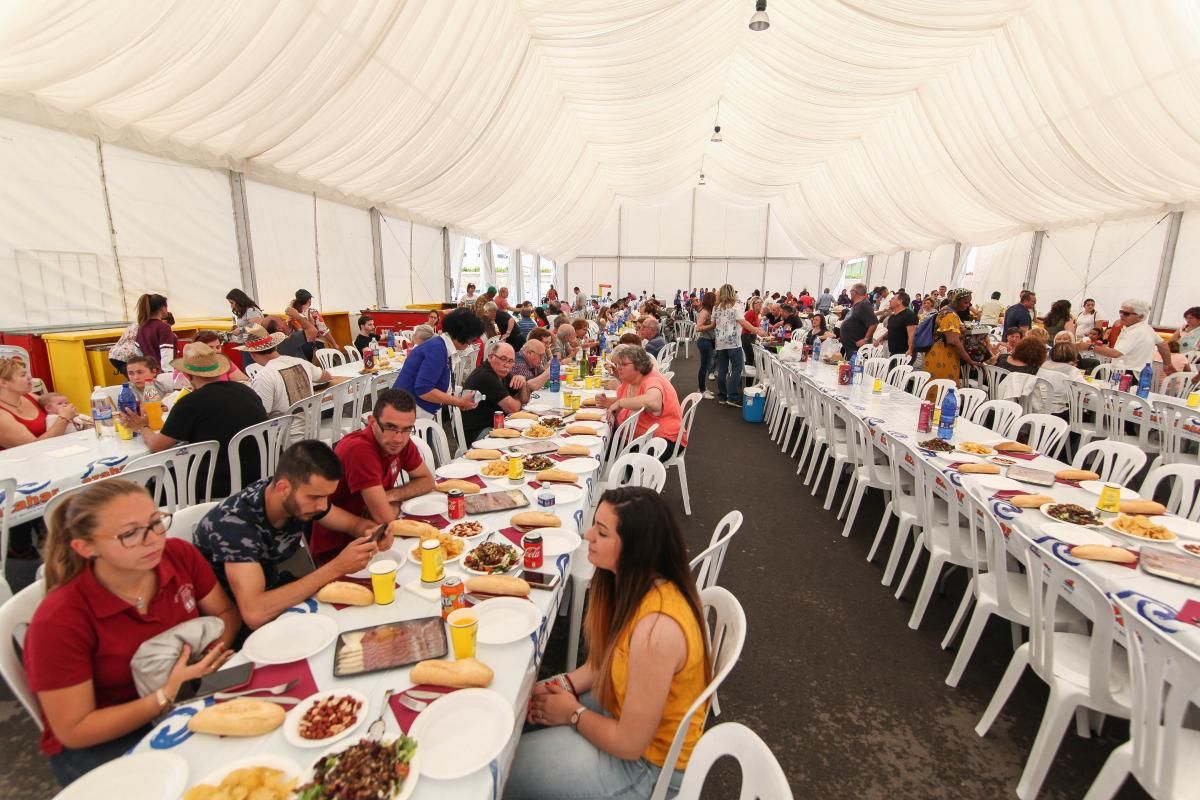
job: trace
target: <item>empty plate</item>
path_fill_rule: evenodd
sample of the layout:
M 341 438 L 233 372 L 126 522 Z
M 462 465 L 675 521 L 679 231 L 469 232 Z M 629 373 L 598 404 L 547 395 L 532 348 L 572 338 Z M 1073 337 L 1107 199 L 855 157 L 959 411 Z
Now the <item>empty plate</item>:
M 585 475 L 594 471 L 600 466 L 600 462 L 594 458 L 589 458 L 578 457 L 566 459 L 557 465 L 558 468 L 581 475 Z
M 525 419 L 509 419 L 505 421 L 505 427 L 517 430 L 523 430 L 533 425 L 535 420 Z
M 1159 515 L 1150 517 L 1151 521 L 1166 528 L 1177 535 L 1182 539 L 1200 541 L 1200 524 L 1178 516 Z
M 549 491 L 555 496 L 556 504 L 563 505 L 577 502 L 583 498 L 583 491 L 580 487 L 567 484 L 543 484 L 543 490 Z
M 1099 495 L 1104 487 L 1106 483 L 1096 480 L 1080 481 L 1080 488 L 1093 494 Z M 1135 491 L 1125 487 L 1120 487 L 1120 500 L 1133 500 L 1140 499 L 1140 495 Z
M 402 503 L 401 508 L 402 513 L 417 516 L 426 516 L 445 515 L 448 510 L 446 495 L 440 492 L 433 493 L 410 499 Z
M 561 554 L 572 553 L 580 546 L 582 539 L 577 535 L 562 528 L 540 528 L 534 530 L 543 537 L 543 553 L 544 559 L 551 559 Z
M 974 474 L 965 474 L 963 478 L 970 478 L 983 487 L 996 491 L 1009 490 L 1019 490 L 1023 487 L 1018 482 L 1000 475 Z
M 439 477 L 445 479 L 465 479 L 479 474 L 481 466 L 479 462 L 471 461 L 454 461 L 437 468 L 435 474 Z
M 397 564 L 397 569 L 403 566 L 407 559 L 405 543 L 412 540 L 394 537 L 393 541 L 393 545 L 390 550 L 378 553 L 372 558 L 367 567 L 354 573 L 350 573 L 348 577 L 359 578 L 370 578 L 371 575 L 369 569 L 370 563 L 385 559 L 393 559 Z
M 1113 536 L 1107 535 L 1093 528 L 1087 528 L 1067 523 L 1054 522 L 1045 524 L 1041 528 L 1042 532 L 1073 545 L 1117 545 L 1117 540 Z
M 519 438 L 498 438 L 484 437 L 475 441 L 472 446 L 476 448 L 485 449 L 503 449 L 521 441 Z
M 474 606 L 474 610 L 479 616 L 477 640 L 480 644 L 501 645 L 526 640 L 537 630 L 541 623 L 542 616 L 536 605 L 525 598 L 505 597 L 497 597 L 482 602 Z
M 331 617 L 312 613 L 283 613 L 278 618 L 258 629 L 248 637 L 241 651 L 251 661 L 258 665 L 283 664 L 305 659 L 320 652 L 333 643 L 339 632 L 339 627 Z
M 161 751 L 151 751 L 116 758 L 86 773 L 55 796 L 55 800 L 89 800 L 106 797 L 119 797 L 125 800 L 174 800 L 182 794 L 188 782 L 188 765 L 181 755 Z
M 507 747 L 513 735 L 515 720 L 512 704 L 498 693 L 490 689 L 468 688 L 446 694 L 434 701 L 417 717 L 408 734 L 418 741 L 422 775 L 433 779 L 452 780 L 469 775 L 485 767 Z
M 563 437 L 563 441 L 572 444 L 576 444 L 588 447 L 593 447 L 602 444 L 602 438 L 594 435 L 573 435 Z

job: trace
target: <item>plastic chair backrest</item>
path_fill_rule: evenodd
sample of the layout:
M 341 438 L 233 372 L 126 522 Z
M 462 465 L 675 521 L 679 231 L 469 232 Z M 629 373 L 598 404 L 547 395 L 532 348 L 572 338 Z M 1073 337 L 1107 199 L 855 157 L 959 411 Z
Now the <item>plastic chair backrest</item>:
M 964 388 L 957 391 L 956 395 L 958 402 L 958 416 L 970 419 L 972 413 L 977 407 L 988 399 L 987 393 L 983 389 L 973 388 Z
M 218 500 L 196 504 L 178 509 L 174 514 L 167 534 L 169 538 L 175 538 L 182 539 L 194 544 L 194 531 L 200 520 L 219 504 Z
M 147 489 L 158 506 L 165 505 L 166 466 L 158 464 L 135 469 L 125 468 L 121 473 L 84 484 L 73 486 L 60 492 L 45 503 L 43 519 L 49 520 L 59 505 L 74 495 L 97 483 L 115 478 L 139 483 Z M 167 505 L 168 511 L 173 511 L 173 507 Z
M 697 411 L 702 399 L 702 393 L 694 392 L 684 398 L 681 404 L 681 422 L 678 434 L 675 441 L 676 448 L 671 463 L 683 457 L 681 445 L 685 440 L 689 442 Z
M 1014 420 L 1021 415 L 1022 410 L 1019 404 L 1012 401 L 994 399 L 985 401 L 976 407 L 970 417 L 971 421 L 984 426 L 1001 435 L 1005 435 Z M 986 421 L 991 414 L 991 422 Z
M 220 446 L 218 441 L 209 441 L 187 444 L 142 456 L 130 462 L 120 477 L 131 471 L 160 465 L 164 467 L 161 497 L 169 509 L 178 509 L 207 501 L 212 494 L 213 473 Z M 197 493 L 198 483 L 203 489 Z
M 864 374 L 873 379 L 883 380 L 887 377 L 889 365 L 889 361 L 882 358 L 868 358 L 864 365 Z
M 926 384 L 930 381 L 931 375 L 927 371 L 914 370 L 908 374 L 903 386 L 903 390 L 908 393 L 920 398 L 924 398 L 924 391 Z
M 323 395 L 318 393 L 308 397 L 300 399 L 289 406 L 287 414 L 294 417 L 290 431 L 294 433 L 299 428 L 299 439 L 320 439 Z
M 11 589 L 8 583 L 6 570 L 9 541 L 9 533 L 12 510 L 17 492 L 17 481 L 13 479 L 2 479 L 0 483 L 0 509 L 3 515 L 0 519 L 0 605 L 7 601 L 12 595 Z
M 690 560 L 690 567 L 695 577 L 697 587 L 701 589 L 716 585 L 730 541 L 739 530 L 743 522 L 743 516 L 740 511 L 735 510 L 726 514 L 717 525 L 706 549 Z
M 1155 426 L 1159 433 L 1160 458 L 1162 463 L 1196 463 L 1196 455 L 1185 453 L 1185 445 L 1187 441 L 1195 441 L 1195 436 L 1189 436 L 1184 427 L 1196 416 L 1196 411 L 1176 400 L 1159 399 L 1152 402 L 1152 406 L 1156 420 Z
M 1109 438 L 1120 441 L 1134 443 L 1147 450 L 1158 450 L 1152 441 L 1150 435 L 1155 428 L 1153 417 L 1153 407 L 1150 401 L 1132 393 L 1109 389 L 1102 389 L 1107 413 Z
M 1025 414 L 1013 420 L 1005 436 L 1015 441 L 1022 430 L 1028 428 L 1028 438 L 1027 443 L 1033 450 L 1053 458 L 1057 458 L 1066 442 L 1066 435 L 1069 430 L 1069 423 L 1061 418 L 1046 414 Z
M 1107 428 L 1105 402 L 1102 394 L 1098 388 L 1084 381 L 1068 381 L 1067 385 L 1068 395 L 1068 417 L 1071 428 L 1076 431 L 1090 431 L 1095 434 L 1106 435 Z M 1086 417 L 1089 413 L 1093 414 L 1091 420 Z
M 1003 384 L 1011 374 L 1009 371 L 995 365 L 985 364 L 984 367 L 989 398 L 995 400 L 1003 399 L 1001 393 Z
M 252 380 L 256 377 L 263 368 L 262 365 L 255 363 L 250 363 L 243 367 L 244 373 Z
M 739 800 L 792 800 L 793 796 L 786 775 L 771 750 L 762 739 L 749 728 L 740 723 L 730 722 L 714 726 L 705 732 L 692 752 L 676 800 L 700 800 L 705 780 L 713 764 L 722 757 L 728 756 L 737 760 L 742 780 Z
M 1151 470 L 1144 480 L 1140 490 L 1141 496 L 1153 500 L 1163 482 L 1167 484 L 1168 492 L 1165 504 L 1169 513 L 1176 514 L 1195 522 L 1200 522 L 1200 465 L 1173 463 L 1159 466 Z
M 618 458 L 610 468 L 605 486 L 606 489 L 612 489 L 633 486 L 648 488 L 661 493 L 666 481 L 666 467 L 655 458 L 639 453 L 629 453 Z
M 322 348 L 315 351 L 315 355 L 318 361 L 324 369 L 328 370 L 345 363 L 346 357 L 338 350 L 331 348 Z
M 1002 577 L 1009 569 L 1009 536 L 1001 526 L 996 511 L 1009 509 L 1007 501 L 990 499 L 992 491 L 976 483 L 963 494 L 964 508 L 972 534 L 969 540 L 973 550 L 973 564 L 986 564 L 986 571 L 995 577 L 992 588 L 995 593 L 999 614 L 1010 620 L 1022 620 L 1025 625 L 1030 624 L 1026 603 L 1018 608 L 1014 601 L 1010 582 Z M 1017 543 L 1024 547 L 1024 539 Z
M 936 409 L 940 409 L 942 402 L 949 391 L 953 390 L 957 393 L 957 385 L 956 381 L 942 378 L 928 381 L 922 388 L 919 395 L 925 399 L 929 399 L 929 393 L 934 392 L 932 400 Z
M 327 392 L 318 394 L 329 396 L 332 414 L 329 426 L 322 437 L 331 447 L 337 444 L 343 436 L 350 432 L 362 429 L 361 414 L 363 395 L 368 393 L 374 376 L 370 375 L 361 375 L 333 386 Z M 318 428 L 320 428 L 320 413 L 318 413 Z
M 1090 374 L 1095 381 L 1106 383 L 1110 381 L 1112 375 L 1117 369 L 1110 363 L 1103 363 L 1098 365 L 1091 370 Z
M 1078 469 L 1087 469 L 1099 474 L 1101 481 L 1118 483 L 1123 485 L 1128 484 L 1145 463 L 1147 456 L 1145 452 L 1131 444 L 1110 440 L 1099 440 L 1088 443 L 1078 451 L 1072 461 L 1072 467 Z
M 629 415 L 624 422 L 617 426 L 609 445 L 607 459 L 614 460 L 624 452 L 626 447 L 635 437 L 637 421 L 643 409 L 639 409 Z M 601 477 L 606 474 L 606 464 L 601 464 Z
M 35 694 L 29 686 L 23 662 L 17 653 L 15 641 L 24 641 L 24 634 L 17 635 L 22 625 L 28 625 L 44 596 L 43 580 L 38 579 L 0 606 L 0 672 L 19 701 L 35 722 L 40 732 L 43 728 L 41 710 Z
M 891 367 L 886 377 L 885 382 L 892 387 L 902 389 L 907 382 L 909 376 L 914 370 L 910 364 L 902 364 Z
M 1158 392 L 1162 394 L 1185 399 L 1194 387 L 1194 382 L 1196 378 L 1196 374 L 1192 372 L 1178 372 L 1164 378 Z
M 972 571 L 976 571 L 979 565 L 983 563 L 983 549 L 978 542 L 971 542 L 969 537 L 963 537 L 963 516 L 966 512 L 962 505 L 967 491 L 961 484 L 961 474 L 952 468 L 941 469 L 936 464 L 918 458 L 916 465 L 918 508 L 918 518 L 929 521 L 940 520 L 942 516 L 938 511 L 938 504 L 944 502 L 947 508 L 945 525 L 938 521 L 936 526 L 949 528 L 952 535 L 941 537 L 951 554 L 951 562 L 956 564 L 973 563 Z
M 655 422 L 642 434 L 631 440 L 618 457 L 632 453 L 644 453 L 651 440 L 654 438 L 659 425 Z
M 348 363 L 353 362 L 359 362 L 363 360 L 360 351 L 352 344 L 350 345 L 344 345 L 343 349 L 346 355 Z
M 898 354 L 890 356 L 887 360 L 888 366 L 888 374 L 890 375 L 892 368 L 893 370 L 896 366 L 911 365 L 912 360 L 912 356 L 905 354 Z
M 436 466 L 441 466 L 451 461 L 448 439 L 440 424 L 436 420 L 417 419 L 415 423 L 415 437 L 425 442 L 430 448 L 433 454 Z
M 241 459 L 241 446 L 243 442 L 250 441 L 257 447 L 260 469 L 259 477 L 273 474 L 287 441 L 287 435 L 294 418 L 290 416 L 281 416 L 247 427 L 231 438 L 227 448 L 230 474 L 231 494 L 240 491 L 248 482 L 242 474 Z

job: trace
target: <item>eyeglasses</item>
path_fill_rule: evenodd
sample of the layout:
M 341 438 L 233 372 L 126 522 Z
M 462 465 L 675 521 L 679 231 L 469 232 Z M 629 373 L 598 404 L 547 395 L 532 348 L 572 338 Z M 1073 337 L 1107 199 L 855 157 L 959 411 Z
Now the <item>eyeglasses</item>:
M 389 435 L 407 434 L 412 436 L 416 431 L 416 426 L 408 426 L 402 427 L 391 424 L 380 424 L 379 426 L 383 433 Z
M 494 358 L 500 362 L 510 364 L 515 363 L 515 359 L 511 357 L 497 355 L 493 355 L 492 358 Z
M 1137 315 L 1136 312 L 1124 310 L 1119 310 L 1119 316 L 1126 316 Z
M 164 535 L 170 526 L 173 515 L 168 513 L 159 515 L 153 519 L 147 526 L 139 527 L 117 534 L 112 534 L 101 538 L 114 538 L 125 548 L 132 548 L 136 546 L 142 546 L 146 544 L 150 534 Z

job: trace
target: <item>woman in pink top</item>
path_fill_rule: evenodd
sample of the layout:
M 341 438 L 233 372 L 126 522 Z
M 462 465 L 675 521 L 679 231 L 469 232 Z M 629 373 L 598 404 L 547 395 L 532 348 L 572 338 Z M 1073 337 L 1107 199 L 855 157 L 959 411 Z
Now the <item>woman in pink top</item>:
M 614 428 L 626 420 L 633 411 L 642 410 L 635 427 L 635 436 L 643 435 L 653 424 L 659 425 L 653 436 L 668 440 L 670 445 L 660 457 L 660 461 L 667 461 L 675 455 L 675 447 L 682 423 L 680 402 L 676 391 L 668 379 L 655 369 L 655 361 L 641 345 L 619 345 L 613 352 L 612 362 L 618 380 L 617 397 L 613 399 L 603 395 L 597 397 L 598 404 L 609 411 L 610 422 Z M 680 451 L 687 445 L 686 436 L 680 444 Z
M 0 358 L 0 412 L 0 443 L 0 450 L 15 447 L 42 439 L 58 436 L 74 429 L 71 422 L 78 413 L 75 407 L 69 404 L 59 412 L 58 419 L 47 428 L 47 415 L 30 392 L 32 387 L 27 367 L 21 359 Z

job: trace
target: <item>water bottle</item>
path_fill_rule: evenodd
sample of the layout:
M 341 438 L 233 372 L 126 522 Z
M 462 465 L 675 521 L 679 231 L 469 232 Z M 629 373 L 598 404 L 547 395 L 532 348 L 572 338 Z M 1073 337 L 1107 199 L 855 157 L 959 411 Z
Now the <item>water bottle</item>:
M 851 380 L 851 384 L 855 383 L 859 374 L 858 363 L 858 354 L 856 352 L 851 354 L 849 361 L 850 365 Z
M 862 362 L 856 359 L 852 359 L 854 363 L 852 367 L 852 384 L 862 384 L 863 382 L 864 367 Z
M 118 407 L 120 411 L 131 416 L 140 416 L 140 404 L 129 383 L 125 383 L 118 397 Z M 118 437 L 124 441 L 132 440 L 134 433 L 118 416 L 114 421 Z
M 1123 373 L 1120 371 L 1114 371 L 1110 376 L 1110 380 L 1111 388 L 1115 391 L 1119 390 L 1121 377 Z
M 98 439 L 111 439 L 116 437 L 116 431 L 114 425 L 112 405 L 108 396 L 101 387 L 96 385 L 90 399 L 91 415 L 93 419 L 95 432 Z
M 394 329 L 390 329 L 387 335 L 387 339 L 389 350 L 394 351 L 396 346 L 396 335 Z
M 1142 369 L 1139 376 L 1137 394 L 1141 398 L 1147 398 L 1150 392 L 1153 379 L 1153 366 L 1148 362 Z
M 561 386 L 560 377 L 561 365 L 557 351 L 555 351 L 552 356 L 550 367 L 549 391 L 553 393 L 559 392 Z
M 598 348 L 600 353 L 602 354 L 606 352 L 606 346 L 607 338 L 604 330 L 600 330 L 599 334 L 598 343 Z
M 954 390 L 950 389 L 947 393 L 941 405 L 941 409 L 940 418 L 938 424 L 938 438 L 948 441 L 952 438 L 955 420 L 957 413 L 957 401 Z

